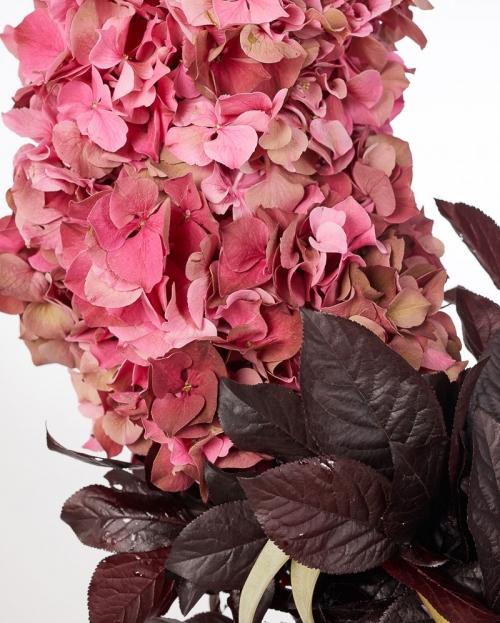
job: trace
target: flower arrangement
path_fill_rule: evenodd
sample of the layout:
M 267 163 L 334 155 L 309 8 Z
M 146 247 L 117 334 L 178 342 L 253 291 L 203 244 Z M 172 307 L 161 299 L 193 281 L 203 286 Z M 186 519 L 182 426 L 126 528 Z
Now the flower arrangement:
M 393 136 L 390 123 L 402 109 L 407 70 L 394 45 L 405 35 L 424 45 L 426 40 L 413 22 L 410 7 L 431 8 L 426 0 L 311 1 L 209 0 L 43 0 L 17 28 L 7 28 L 1 38 L 18 59 L 22 86 L 4 120 L 8 127 L 35 142 L 18 151 L 9 203 L 13 214 L 0 221 L 0 310 L 21 316 L 22 334 L 36 364 L 55 362 L 69 367 L 83 414 L 92 421 L 92 435 L 83 448 L 108 454 L 106 459 L 67 450 L 48 435 L 49 448 L 114 469 L 107 475 L 111 488 L 89 486 L 68 500 L 62 514 L 83 542 L 115 553 L 100 564 L 89 588 L 90 623 L 145 623 L 165 614 L 178 595 L 185 615 L 204 593 L 229 592 L 233 615 L 249 623 L 272 606 L 307 620 L 365 620 L 427 620 L 442 615 L 453 621 L 494 621 L 497 592 L 485 526 L 457 515 L 443 528 L 448 513 L 464 507 L 457 487 L 471 472 L 460 432 L 468 425 L 477 445 L 495 437 L 490 411 L 472 393 L 475 380 L 485 384 L 489 363 L 465 375 L 454 325 L 442 308 L 446 275 L 439 259 L 444 247 L 432 235 L 432 223 L 417 209 L 411 188 L 412 166 L 408 145 Z M 449 572 L 449 560 L 472 563 L 474 578 L 485 575 L 478 599 L 462 592 L 464 570 Z M 474 318 L 466 338 L 482 353 L 496 325 L 476 327 Z M 476 432 L 463 416 L 470 398 L 483 409 Z M 449 447 L 456 464 L 449 483 L 441 475 Z M 429 521 L 443 531 L 427 540 L 421 536 Z M 337 592 L 346 584 L 359 598 L 344 602 Z M 126 445 L 133 455 L 130 463 L 114 459 Z M 225 621 L 216 608 L 199 621 Z M 463 384 L 455 423 L 452 427 L 455 395 Z M 468 550 L 469 527 L 478 548 L 477 556 Z M 421 569 L 448 564 L 444 576 Z M 454 530 L 463 539 L 451 544 L 443 536 Z M 473 464 L 471 478 L 488 478 Z M 325 498 L 326 507 L 314 507 L 311 500 Z M 317 579 L 323 595 L 312 598 Z

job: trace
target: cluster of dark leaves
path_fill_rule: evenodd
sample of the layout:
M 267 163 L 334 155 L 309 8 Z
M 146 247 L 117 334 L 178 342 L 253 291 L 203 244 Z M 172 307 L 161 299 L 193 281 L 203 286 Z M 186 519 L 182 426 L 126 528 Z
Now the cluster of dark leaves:
M 273 457 L 274 467 L 260 474 L 223 471 L 207 462 L 204 470 L 210 501 L 203 503 L 196 488 L 172 495 L 155 489 L 148 480 L 148 457 L 134 457 L 134 464 L 101 460 L 65 450 L 49 436 L 50 449 L 113 468 L 106 476 L 111 487 L 89 486 L 68 499 L 61 515 L 84 544 L 114 553 L 99 564 L 89 587 L 90 623 L 176 623 L 162 617 L 177 596 L 185 617 L 204 594 L 211 594 L 212 611 L 189 619 L 193 623 L 223 623 L 230 620 L 219 612 L 217 594 L 225 590 L 233 617 L 237 621 L 240 590 L 268 538 L 293 559 L 321 572 L 312 601 L 317 623 L 429 623 L 433 620 L 417 594 L 421 595 L 450 623 L 494 623 L 500 621 L 500 306 L 460 287 L 454 294 L 467 346 L 480 361 L 452 383 L 445 374 L 423 377 L 363 326 L 328 314 L 302 310 L 304 337 L 301 352 L 300 395 L 275 384 L 248 386 L 224 379 L 220 383 L 218 414 L 226 435 L 241 449 Z M 438 202 L 442 214 L 446 216 L 500 288 L 500 228 L 478 210 L 464 205 Z M 289 568 L 286 564 L 266 591 L 253 621 L 260 623 L 269 607 L 298 616 L 291 593 Z

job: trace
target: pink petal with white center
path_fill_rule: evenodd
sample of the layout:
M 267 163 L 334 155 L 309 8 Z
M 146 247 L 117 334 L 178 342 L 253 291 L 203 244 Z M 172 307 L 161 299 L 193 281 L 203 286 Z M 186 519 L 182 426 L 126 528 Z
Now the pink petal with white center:
M 124 28 L 119 31 L 114 25 L 110 25 L 107 29 L 101 29 L 97 31 L 99 35 L 98 41 L 88 56 L 92 65 L 100 69 L 109 69 L 120 63 L 124 59 L 125 43 L 128 29 Z
M 179 103 L 174 119 L 175 126 L 190 126 L 191 124 L 202 127 L 213 128 L 217 125 L 218 120 L 215 111 L 214 103 L 204 97 L 199 97 L 195 99 L 185 100 Z
M 139 439 L 143 431 L 142 427 L 133 423 L 128 417 L 119 415 L 113 412 L 107 412 L 102 419 L 102 426 L 105 433 L 116 443 L 123 445 L 127 445 L 133 443 Z
M 24 83 L 40 81 L 40 72 L 47 71 L 66 49 L 64 38 L 60 28 L 50 17 L 46 9 L 39 8 L 28 15 L 14 31 L 14 39 L 17 45 L 17 53 L 20 63 L 20 74 L 24 79 Z
M 73 81 L 63 85 L 59 94 L 57 107 L 59 112 L 66 118 L 75 120 L 82 114 L 91 110 L 94 101 L 91 87 L 83 82 L 79 81 Z
M 144 219 L 149 217 L 157 202 L 158 198 L 158 188 L 153 180 L 146 178 L 136 178 L 130 177 L 122 179 L 117 182 L 109 199 L 109 216 L 116 227 L 123 228 L 137 217 Z
M 321 144 L 329 148 L 334 152 L 335 156 L 342 156 L 348 152 L 353 146 L 352 140 L 347 131 L 340 121 L 336 120 L 330 121 L 325 121 L 319 118 L 313 120 L 310 125 L 310 130 L 311 136 Z
M 163 276 L 163 247 L 159 235 L 150 231 L 146 226 L 141 228 L 136 235 L 126 240 L 123 246 L 116 251 L 108 252 L 107 257 L 107 262 L 111 270 L 123 279 L 142 288 L 148 294 Z
M 99 244 L 104 250 L 111 251 L 118 249 L 123 246 L 128 236 L 135 228 L 134 224 L 129 225 L 128 228 L 124 227 L 118 228 L 111 219 L 112 214 L 110 208 L 111 202 L 109 193 L 98 200 L 88 216 L 88 220 L 94 229 Z
M 99 37 L 98 32 L 110 18 L 114 17 L 125 16 L 136 11 L 129 7 L 111 2 L 104 2 L 101 0 L 85 0 L 82 2 L 78 1 L 79 8 L 72 20 L 69 29 L 68 37 L 71 51 L 74 57 L 79 65 L 86 66 L 90 64 L 89 55 L 97 42 Z
M 167 133 L 165 140 L 165 146 L 179 159 L 191 165 L 205 166 L 212 162 L 212 158 L 205 153 L 204 145 L 211 139 L 215 131 L 214 129 L 192 126 L 188 127 L 172 127 Z
M 91 268 L 85 280 L 84 290 L 86 298 L 93 304 L 100 307 L 117 308 L 126 307 L 136 301 L 142 295 L 142 289 L 135 284 L 123 281 L 117 277 L 112 280 L 112 284 L 109 284 L 96 274 L 95 269 Z
M 216 139 L 205 143 L 204 145 L 205 153 L 212 159 L 233 169 L 238 169 L 248 160 L 255 150 L 258 142 L 258 137 L 256 132 L 252 127 L 235 125 L 233 126 L 225 126 L 219 129 Z
M 92 113 L 92 116 L 88 124 L 86 133 L 92 141 L 105 150 L 111 152 L 115 152 L 125 145 L 127 138 L 128 127 L 121 117 L 111 111 L 96 108 Z
M 151 411 L 152 416 L 156 424 L 160 427 L 167 437 L 172 437 L 195 418 L 205 406 L 205 398 L 197 394 L 183 392 L 181 396 L 177 397 L 172 394 L 168 394 L 164 399 L 156 399 L 153 403 Z

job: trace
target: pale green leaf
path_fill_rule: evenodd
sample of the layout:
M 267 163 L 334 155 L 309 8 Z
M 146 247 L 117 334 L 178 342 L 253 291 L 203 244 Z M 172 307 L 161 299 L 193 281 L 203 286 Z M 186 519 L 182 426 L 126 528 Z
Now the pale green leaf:
M 292 559 L 291 568 L 291 581 L 293 598 L 299 614 L 303 623 L 314 623 L 314 619 L 312 609 L 312 600 L 315 586 L 320 573 L 319 569 L 311 569 Z
M 276 574 L 288 560 L 289 556 L 283 553 L 270 539 L 263 548 L 254 565 L 249 575 L 241 592 L 239 610 L 239 623 L 253 623 L 254 616 L 261 599 L 267 587 Z

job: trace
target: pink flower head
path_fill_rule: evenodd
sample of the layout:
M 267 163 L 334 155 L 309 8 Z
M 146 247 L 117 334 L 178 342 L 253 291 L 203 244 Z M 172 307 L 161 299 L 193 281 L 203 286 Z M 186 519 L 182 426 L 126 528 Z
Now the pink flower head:
M 186 100 L 180 105 L 174 118 L 174 125 L 167 134 L 166 144 L 174 155 L 190 164 L 203 166 L 215 161 L 233 169 L 238 169 L 249 159 L 255 150 L 258 140 L 257 132 L 266 132 L 269 123 L 272 101 L 262 93 L 220 96 L 215 104 L 202 97 L 195 100 Z
M 113 108 L 109 86 L 104 84 L 98 70 L 92 69 L 92 86 L 80 81 L 76 81 L 65 84 L 61 90 L 58 103 L 58 110 L 64 119 L 69 119 L 76 122 L 81 133 L 89 138 L 99 146 L 107 151 L 115 152 L 126 144 L 128 127 L 121 117 L 117 115 Z
M 446 275 L 441 265 L 442 245 L 432 234 L 432 222 L 418 211 L 412 189 L 412 159 L 408 145 L 392 135 L 391 122 L 401 110 L 408 82 L 404 63 L 395 50 L 398 39 L 407 35 L 423 46 L 425 39 L 412 20 L 412 0 L 305 0 L 36 0 L 36 9 L 16 28 L 7 27 L 1 39 L 17 58 L 23 87 L 14 97 L 14 109 L 3 117 L 10 128 L 35 143 L 23 146 L 16 155 L 14 183 L 6 198 L 13 215 L 0 221 L 0 311 L 21 315 L 22 335 L 36 364 L 55 362 L 68 366 L 84 413 L 92 419 L 93 435 L 86 448 L 116 456 L 126 446 L 135 454 L 150 454 L 152 482 L 166 491 L 179 491 L 198 481 L 204 497 L 203 463 L 207 459 L 222 468 L 246 469 L 263 460 L 261 456 L 234 448 L 216 417 L 218 382 L 224 375 L 245 383 L 275 382 L 297 389 L 301 335 L 299 306 L 329 311 L 365 325 L 421 372 L 446 370 L 452 378 L 460 371 L 460 343 L 451 320 L 441 310 Z

